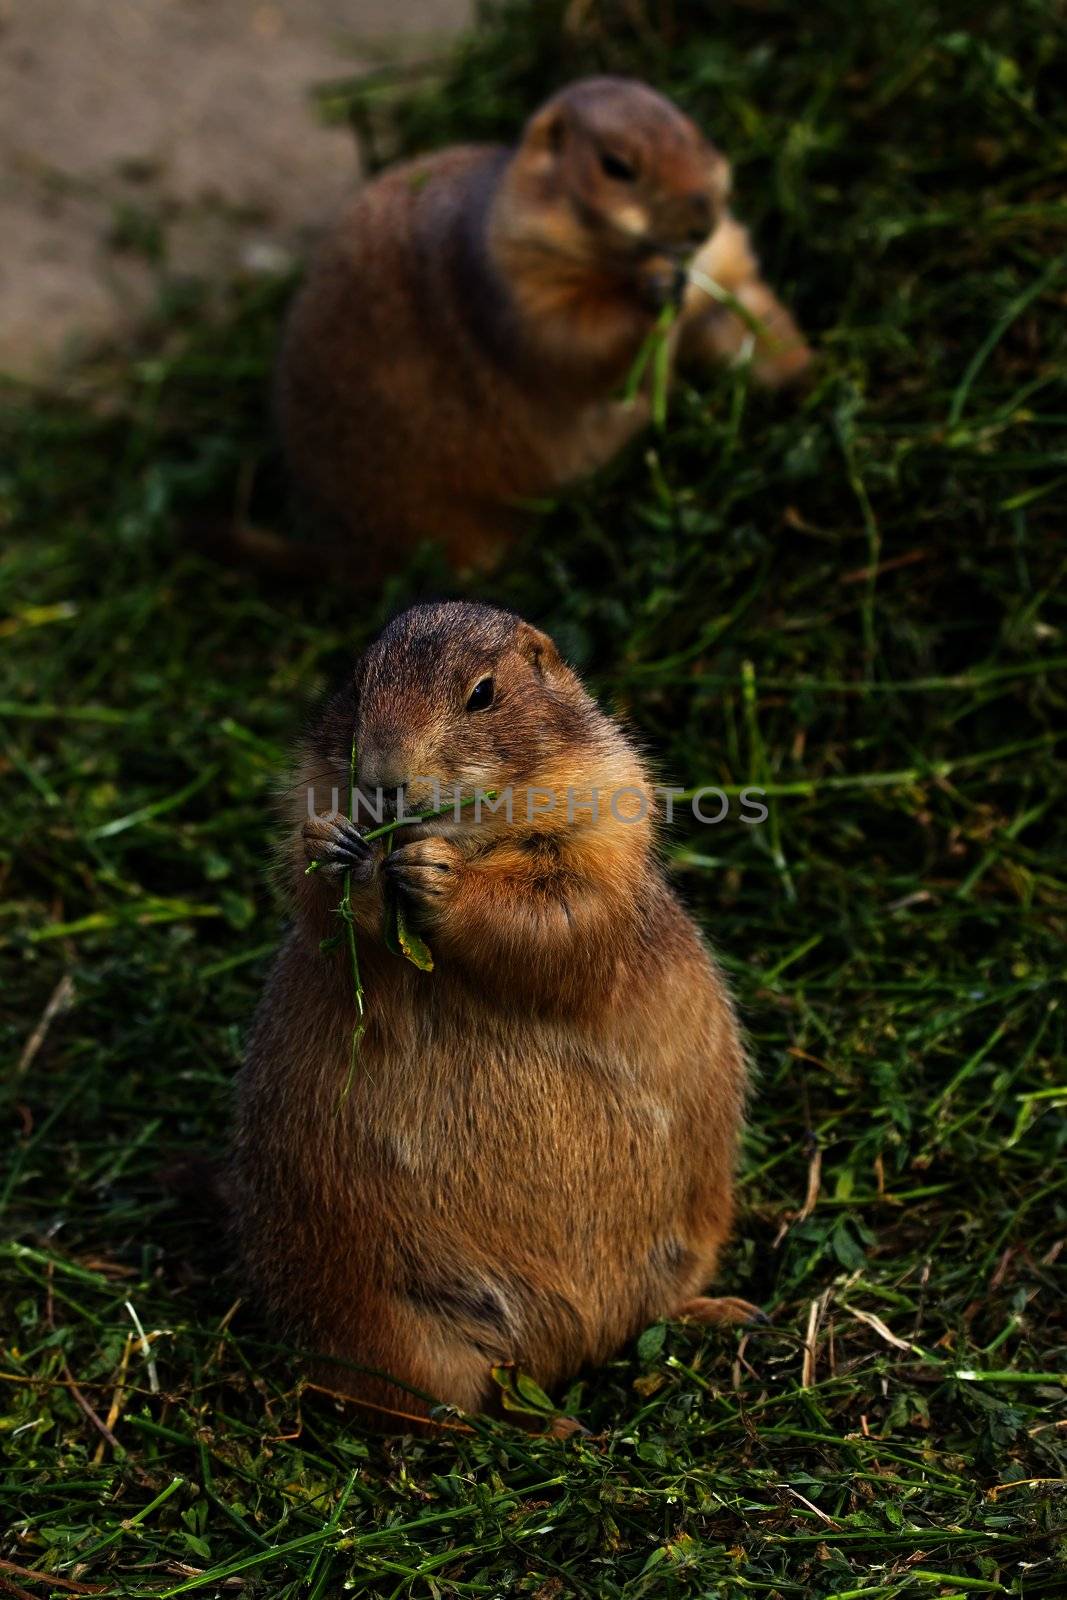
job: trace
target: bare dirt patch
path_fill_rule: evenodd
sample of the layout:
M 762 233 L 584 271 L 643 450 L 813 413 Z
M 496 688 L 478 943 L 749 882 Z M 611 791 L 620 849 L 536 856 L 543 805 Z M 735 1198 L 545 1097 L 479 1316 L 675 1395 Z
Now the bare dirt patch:
M 0 372 L 40 379 L 94 345 L 126 337 L 154 302 L 162 280 L 222 279 L 236 271 L 278 267 L 298 254 L 308 232 L 358 175 L 357 153 L 347 129 L 322 127 L 309 98 L 311 86 L 389 55 L 420 53 L 464 23 L 469 0 L 305 0 L 281 5 L 256 0 L 0 0 Z

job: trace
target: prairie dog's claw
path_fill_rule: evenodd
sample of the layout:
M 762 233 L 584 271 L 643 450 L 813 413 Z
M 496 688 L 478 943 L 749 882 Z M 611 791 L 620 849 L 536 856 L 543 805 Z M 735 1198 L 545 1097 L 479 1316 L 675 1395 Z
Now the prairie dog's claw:
M 302 831 L 304 851 L 307 861 L 317 863 L 318 871 L 331 876 L 350 871 L 358 881 L 365 882 L 372 876 L 374 865 L 374 852 L 365 840 L 356 824 L 339 812 L 312 815 L 305 820 Z
M 770 1320 L 762 1310 L 751 1303 L 736 1297 L 706 1297 L 700 1296 L 685 1302 L 674 1309 L 671 1314 L 673 1319 L 693 1321 L 706 1324 L 724 1326 L 735 1325 L 766 1325 Z

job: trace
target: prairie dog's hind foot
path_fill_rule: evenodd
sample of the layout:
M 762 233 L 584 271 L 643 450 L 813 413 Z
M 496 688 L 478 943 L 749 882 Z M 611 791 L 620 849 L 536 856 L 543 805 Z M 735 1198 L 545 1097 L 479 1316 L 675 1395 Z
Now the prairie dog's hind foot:
M 765 1324 L 770 1320 L 761 1309 L 748 1301 L 735 1297 L 709 1297 L 699 1296 L 691 1299 L 674 1308 L 671 1314 L 672 1320 L 688 1320 L 708 1325 L 727 1326 Z

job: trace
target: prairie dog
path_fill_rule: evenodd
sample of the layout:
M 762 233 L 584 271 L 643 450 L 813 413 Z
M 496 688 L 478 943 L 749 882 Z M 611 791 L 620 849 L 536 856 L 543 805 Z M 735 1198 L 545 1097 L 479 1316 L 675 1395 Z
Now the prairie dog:
M 693 368 L 748 354 L 759 382 L 780 385 L 804 372 L 811 355 L 790 314 L 763 281 L 746 231 L 727 210 L 729 163 L 673 104 L 639 81 L 606 77 L 580 80 L 552 97 L 528 122 L 516 147 L 457 146 L 392 169 L 363 188 L 325 240 L 291 309 L 278 369 L 277 398 L 283 440 L 293 476 L 336 529 L 349 576 L 370 584 L 420 540 L 438 541 L 459 570 L 490 568 L 523 518 L 523 505 L 552 494 L 608 462 L 650 419 L 647 392 L 620 399 L 625 382 L 662 309 L 673 301 L 681 311 L 671 336 L 673 364 Z M 685 273 L 689 260 L 695 273 L 713 278 L 765 325 L 759 338 Z
M 305 743 L 286 844 L 295 920 L 265 988 L 240 1081 L 231 1167 L 237 1242 L 251 1286 L 279 1324 L 320 1353 L 315 1380 L 358 1401 L 373 1421 L 426 1416 L 427 1406 L 404 1386 L 472 1412 L 491 1403 L 493 1363 L 512 1360 L 546 1387 L 609 1355 L 650 1321 L 673 1315 L 729 1323 L 758 1315 L 747 1301 L 704 1296 L 733 1216 L 734 1167 L 745 1096 L 745 1059 L 734 1010 L 719 970 L 656 863 L 651 780 L 622 728 L 597 707 L 546 635 L 513 614 L 479 604 L 419 605 L 396 618 L 370 647 Z M 437 784 L 514 795 L 513 814 L 470 808 L 398 832 L 389 853 L 340 811 L 307 812 L 305 794 L 346 793 L 353 736 L 361 795 L 400 787 L 407 811 L 425 811 Z M 348 872 L 367 1010 L 366 1030 L 352 1066 L 355 1001 L 347 951 L 319 948 L 337 930 L 341 873 Z M 434 971 L 420 971 L 385 948 L 386 892 L 395 894 L 434 954 Z M 528 789 L 557 797 L 529 817 Z

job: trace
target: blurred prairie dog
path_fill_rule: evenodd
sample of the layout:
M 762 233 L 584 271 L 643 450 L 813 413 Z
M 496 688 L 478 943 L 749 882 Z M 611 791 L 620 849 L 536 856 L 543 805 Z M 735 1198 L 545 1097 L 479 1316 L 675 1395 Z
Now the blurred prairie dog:
M 416 607 L 397 618 L 371 646 L 306 743 L 286 851 L 296 922 L 266 985 L 240 1081 L 232 1176 L 236 1238 L 252 1288 L 279 1324 L 323 1355 L 312 1376 L 388 1425 L 428 1411 L 403 1385 L 472 1412 L 492 1403 L 491 1365 L 511 1360 L 546 1386 L 608 1356 L 647 1324 L 668 1315 L 729 1324 L 759 1315 L 746 1301 L 704 1295 L 733 1216 L 734 1163 L 743 1116 L 745 1061 L 733 1008 L 721 974 L 656 863 L 651 819 L 619 822 L 607 800 L 632 819 L 653 797 L 636 749 L 588 695 L 546 636 L 513 614 L 485 606 L 451 603 Z M 427 808 L 433 784 L 489 791 L 521 786 L 579 798 L 527 819 L 523 804 L 475 820 L 470 809 L 400 833 L 390 854 L 338 812 L 307 815 L 304 790 L 346 792 L 353 734 L 361 793 L 403 785 L 408 812 Z M 353 986 L 346 951 L 323 953 L 319 942 L 337 931 L 341 873 L 349 870 L 367 1004 L 367 1029 L 352 1070 Z M 385 886 L 390 883 L 434 953 L 433 973 L 418 971 L 383 945 Z
M 456 146 L 390 170 L 364 187 L 325 240 L 293 305 L 279 363 L 276 391 L 283 439 L 294 478 L 339 532 L 351 576 L 371 583 L 422 539 L 439 541 L 459 569 L 490 567 L 522 519 L 522 503 L 551 495 L 608 462 L 649 420 L 648 396 L 619 399 L 624 382 L 665 304 L 680 303 L 672 359 L 690 369 L 747 355 L 758 382 L 776 386 L 802 374 L 811 355 L 792 317 L 763 281 L 746 231 L 725 208 L 730 172 L 726 160 L 673 104 L 639 81 L 605 77 L 578 81 L 554 96 L 529 121 L 516 147 Z M 761 336 L 685 277 L 689 258 L 766 325 Z

